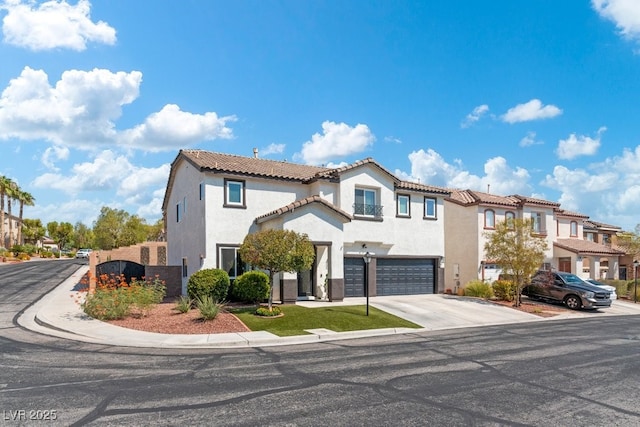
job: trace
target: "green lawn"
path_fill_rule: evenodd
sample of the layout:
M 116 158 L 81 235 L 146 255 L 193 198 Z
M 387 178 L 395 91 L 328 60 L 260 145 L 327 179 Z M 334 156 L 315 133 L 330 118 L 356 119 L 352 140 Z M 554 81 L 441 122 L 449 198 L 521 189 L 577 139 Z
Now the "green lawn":
M 370 306 L 369 311 L 369 316 L 366 316 L 366 305 L 310 308 L 294 305 L 284 305 L 280 307 L 285 316 L 274 318 L 267 318 L 254 315 L 255 309 L 244 309 L 230 310 L 253 331 L 267 331 L 279 336 L 307 335 L 306 329 L 324 328 L 337 332 L 371 329 L 404 327 L 409 328 L 420 328 L 420 326 Z

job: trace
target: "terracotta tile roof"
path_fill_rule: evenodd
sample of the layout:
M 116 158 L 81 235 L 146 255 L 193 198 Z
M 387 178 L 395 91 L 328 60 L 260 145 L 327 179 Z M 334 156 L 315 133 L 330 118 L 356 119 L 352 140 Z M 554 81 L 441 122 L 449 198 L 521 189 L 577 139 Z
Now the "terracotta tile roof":
M 600 255 L 605 256 L 609 255 L 620 256 L 626 254 L 609 246 L 604 245 L 586 240 L 578 239 L 558 239 L 554 244 L 554 246 L 568 250 L 575 253 L 586 255 Z
M 337 213 L 345 219 L 345 223 L 351 221 L 352 217 L 351 215 L 317 195 L 314 195 L 306 198 L 294 201 L 294 202 L 263 215 L 256 218 L 255 222 L 259 224 L 273 217 L 282 215 L 293 211 L 297 208 L 314 203 L 318 203 Z
M 602 230 L 613 231 L 617 232 L 622 230 L 622 228 L 618 226 L 605 224 L 591 220 L 586 220 L 588 221 L 584 221 L 584 227 L 593 229 Z
M 399 181 L 396 186 L 396 188 L 401 189 L 415 191 L 430 193 L 446 195 L 451 195 L 451 190 L 445 188 L 434 186 L 417 183 L 406 181 Z
M 451 196 L 447 200 L 463 205 L 486 204 L 503 206 L 507 207 L 516 208 L 519 206 L 520 200 L 515 198 L 512 196 L 503 196 L 471 190 L 452 190 Z
M 516 198 L 520 200 L 522 204 L 530 204 L 544 206 L 556 207 L 560 207 L 560 203 L 546 200 L 519 195 L 514 195 L 509 197 L 515 197 Z
M 270 178 L 303 181 L 309 181 L 334 170 L 330 168 L 319 167 L 286 162 L 269 160 L 265 159 L 212 152 L 201 150 L 181 150 L 180 154 L 197 167 L 202 170 L 234 174 L 267 177 Z
M 589 216 L 584 214 L 579 213 L 566 210 L 562 209 L 556 209 L 556 212 L 558 215 L 572 217 L 581 218 L 585 218 L 583 219 L 589 218 Z

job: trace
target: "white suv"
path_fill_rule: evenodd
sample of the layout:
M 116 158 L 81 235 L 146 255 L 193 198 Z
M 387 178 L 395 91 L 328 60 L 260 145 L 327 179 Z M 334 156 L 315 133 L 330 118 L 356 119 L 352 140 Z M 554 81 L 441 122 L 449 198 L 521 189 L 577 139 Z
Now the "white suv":
M 79 249 L 76 253 L 75 257 L 78 258 L 83 258 L 88 259 L 90 254 L 93 251 L 90 249 Z

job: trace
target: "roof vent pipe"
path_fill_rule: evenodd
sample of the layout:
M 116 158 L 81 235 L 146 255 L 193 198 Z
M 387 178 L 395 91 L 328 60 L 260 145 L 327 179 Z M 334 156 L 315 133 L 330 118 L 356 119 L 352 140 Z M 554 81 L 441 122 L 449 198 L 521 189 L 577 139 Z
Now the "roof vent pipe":
M 254 158 L 258 158 L 258 148 L 253 148 L 253 150 Z

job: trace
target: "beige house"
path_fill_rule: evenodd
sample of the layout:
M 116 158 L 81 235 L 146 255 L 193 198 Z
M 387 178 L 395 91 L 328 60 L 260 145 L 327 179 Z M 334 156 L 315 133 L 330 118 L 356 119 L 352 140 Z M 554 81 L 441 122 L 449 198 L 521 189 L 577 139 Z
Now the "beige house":
M 19 223 L 19 218 L 13 215 L 9 216 L 5 211 L 4 218 L 3 236 L 0 236 L 0 247 L 8 248 L 9 243 L 9 239 L 10 225 L 11 227 L 12 240 L 14 244 L 17 244 L 18 231 Z
M 484 256 L 484 246 L 487 240 L 486 235 L 494 229 L 496 223 L 511 218 L 532 218 L 536 232 L 547 239 L 548 249 L 545 255 L 545 263 L 551 265 L 553 258 L 553 242 L 555 234 L 554 210 L 559 207 L 559 203 L 517 195 L 503 196 L 470 190 L 454 190 L 449 198 L 445 198 L 445 233 L 446 237 L 445 258 L 445 289 L 456 290 L 472 280 L 482 280 L 490 283 L 498 279 L 501 269 L 499 265 Z
M 490 283 L 497 280 L 502 271 L 500 266 L 484 256 L 484 246 L 487 240 L 487 233 L 494 229 L 496 223 L 511 218 L 533 218 L 534 231 L 546 239 L 548 248 L 542 268 L 554 269 L 573 273 L 583 278 L 606 279 L 616 279 L 625 274 L 626 267 L 621 265 L 621 260 L 626 254 L 612 243 L 621 228 L 590 221 L 586 215 L 561 209 L 559 203 L 517 195 L 504 196 L 469 190 L 455 190 L 445 201 L 445 233 L 446 237 L 445 260 L 445 289 L 450 289 L 454 292 L 473 280 L 482 280 Z

